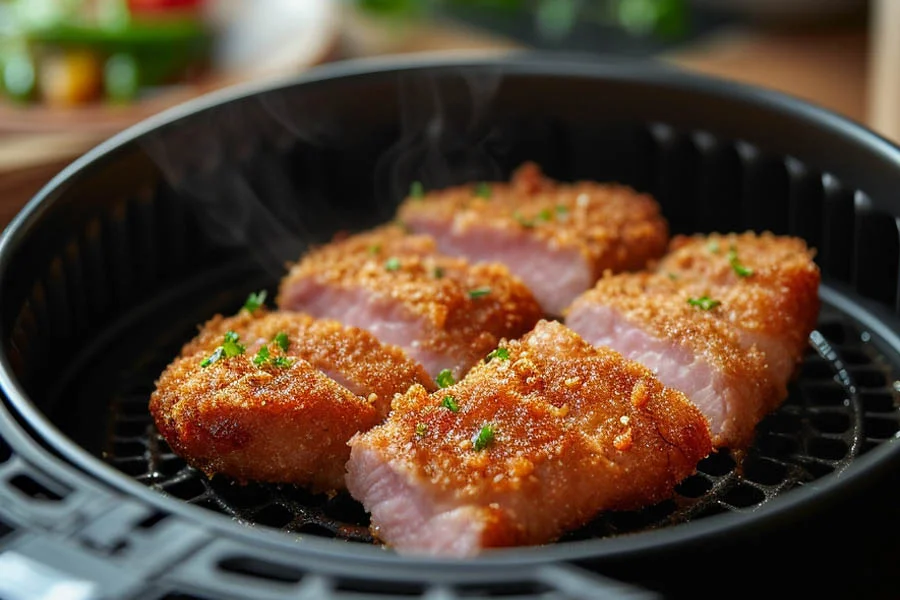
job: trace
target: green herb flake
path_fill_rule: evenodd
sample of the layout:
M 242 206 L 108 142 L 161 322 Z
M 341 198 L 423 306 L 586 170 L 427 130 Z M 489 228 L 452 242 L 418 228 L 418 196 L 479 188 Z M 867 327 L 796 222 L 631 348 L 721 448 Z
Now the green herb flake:
M 382 246 L 379 244 L 373 244 L 369 246 L 368 246 L 367 250 L 370 255 L 377 255 L 381 252 Z
M 436 381 L 437 385 L 441 388 L 446 388 L 454 384 L 455 380 L 452 373 L 449 369 L 443 369 L 437 376 Z
M 550 222 L 553 218 L 553 212 L 550 208 L 545 208 L 539 212 L 537 219 L 543 222 Z
M 556 215 L 563 216 L 568 214 L 569 210 L 565 205 L 557 205 L 555 208 Z
M 469 298 L 475 299 L 486 296 L 491 293 L 491 287 L 482 287 L 480 288 L 476 288 L 468 291 Z
M 513 217 L 520 225 L 526 228 L 533 228 L 535 224 L 534 220 L 530 220 L 524 217 L 519 211 L 514 211 Z
M 257 293 L 251 293 L 246 300 L 243 308 L 252 314 L 264 304 L 268 293 L 264 290 Z
M 720 305 L 721 303 L 720 301 L 712 299 L 707 296 L 703 296 L 699 298 L 688 298 L 688 304 L 696 307 L 706 311 L 710 310 Z
M 481 182 L 476 185 L 474 192 L 474 196 L 485 199 L 490 199 L 492 194 L 492 190 L 490 185 L 486 182 Z
M 744 278 L 753 275 L 754 271 L 751 269 L 744 266 L 738 258 L 736 249 L 733 247 L 729 250 L 728 257 L 730 265 L 738 276 Z
M 239 335 L 233 331 L 227 331 L 224 336 L 224 340 L 223 344 L 215 349 L 212 354 L 200 363 L 201 367 L 205 368 L 225 357 L 234 357 L 245 353 L 245 347 L 239 343 Z
M 479 432 L 472 438 L 473 446 L 474 450 L 479 451 L 483 450 L 492 445 L 495 440 L 495 433 L 493 425 L 490 423 L 483 425 Z
M 416 199 L 420 199 L 424 198 L 425 192 L 423 184 L 419 181 L 413 181 L 410 186 L 409 196 Z
M 255 366 L 260 367 L 270 360 L 270 354 L 269 350 L 267 346 L 262 346 L 254 357 L 252 361 Z
M 498 347 L 489 353 L 484 361 L 489 363 L 492 359 L 496 358 L 499 360 L 509 360 L 509 353 L 507 348 L 502 347 Z
M 707 247 L 708 251 L 714 254 L 720 254 L 720 245 L 718 240 L 713 240 L 708 243 Z
M 245 352 L 245 347 L 239 343 L 239 335 L 233 331 L 229 331 L 225 333 L 223 346 L 222 347 L 226 357 L 232 357 L 244 354 Z
M 415 429 L 415 433 L 417 437 L 422 437 L 428 432 L 428 427 L 426 423 L 421 422 L 416 424 Z
M 384 263 L 384 267 L 386 270 L 391 272 L 399 270 L 401 266 L 399 259 L 395 257 L 391 257 Z
M 445 273 L 444 269 L 442 267 L 438 266 L 436 267 L 435 267 L 433 271 L 433 275 L 435 279 L 441 279 L 444 277 Z
M 205 368 L 216 362 L 221 359 L 224 355 L 224 350 L 221 345 L 215 349 L 215 350 L 210 356 L 203 360 L 200 364 L 202 368 Z
M 289 348 L 290 344 L 287 334 L 283 332 L 280 332 L 275 335 L 274 340 L 278 345 L 282 351 L 286 352 Z
M 451 412 L 456 413 L 459 411 L 459 407 L 455 397 L 451 395 L 447 395 L 442 399 L 441 404 L 442 407 L 447 409 Z
M 279 368 L 288 368 L 294 364 L 294 360 L 284 356 L 278 356 L 271 360 L 271 363 L 275 366 Z
M 676 273 L 672 272 L 668 272 L 668 278 L 673 281 L 674 281 L 678 280 L 678 276 Z

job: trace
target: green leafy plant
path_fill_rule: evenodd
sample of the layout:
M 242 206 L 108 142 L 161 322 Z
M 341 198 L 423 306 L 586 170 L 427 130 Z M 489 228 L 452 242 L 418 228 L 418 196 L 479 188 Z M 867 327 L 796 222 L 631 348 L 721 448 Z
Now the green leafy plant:
M 510 15 L 529 14 L 533 16 L 536 30 L 545 39 L 563 40 L 579 22 L 583 22 L 620 27 L 632 34 L 640 36 L 652 35 L 665 38 L 680 37 L 685 33 L 688 14 L 687 0 L 354 0 L 358 7 L 373 14 L 403 18 L 428 16 L 442 11 L 465 10 L 468 14 L 477 9 L 496 15 L 506 13 Z

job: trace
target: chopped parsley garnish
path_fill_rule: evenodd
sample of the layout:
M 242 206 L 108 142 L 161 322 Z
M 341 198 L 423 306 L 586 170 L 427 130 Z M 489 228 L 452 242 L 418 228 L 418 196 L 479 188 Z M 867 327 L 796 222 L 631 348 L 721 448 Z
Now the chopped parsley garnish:
M 384 264 L 384 268 L 388 271 L 396 271 L 400 269 L 401 265 L 399 259 L 395 257 L 390 257 Z
M 288 368 L 295 362 L 291 359 L 285 356 L 279 356 L 274 358 L 271 362 L 273 365 L 279 368 Z
M 496 358 L 500 360 L 509 360 L 509 353 L 507 348 L 502 347 L 498 347 L 492 351 L 488 354 L 485 360 L 486 362 L 490 362 L 492 359 Z
M 241 344 L 239 342 L 239 335 L 233 331 L 228 331 L 224 336 L 224 342 L 222 346 L 225 353 L 226 357 L 232 357 L 244 354 L 246 348 Z
M 250 294 L 245 302 L 244 307 L 248 312 L 253 313 L 262 306 L 264 305 L 267 295 L 267 293 L 264 289 L 259 292 Z
M 442 279 L 445 273 L 443 268 L 439 266 L 435 267 L 433 271 L 433 275 L 435 279 Z
M 472 438 L 473 448 L 477 451 L 483 450 L 491 445 L 495 439 L 495 434 L 493 425 L 489 423 L 484 425 L 476 435 Z
M 290 343 L 287 334 L 283 332 L 280 332 L 275 335 L 274 340 L 282 350 L 286 352 L 288 350 Z
M 569 210 L 565 205 L 557 205 L 555 208 L 556 213 L 561 216 L 564 215 L 568 214 Z
M 514 211 L 513 217 L 520 225 L 526 228 L 533 228 L 535 224 L 533 220 L 526 219 L 519 211 Z
M 474 196 L 482 198 L 487 199 L 491 198 L 492 192 L 490 185 L 486 182 L 481 182 L 476 185 L 474 192 Z
M 533 228 L 539 222 L 551 222 L 554 218 L 554 209 L 546 208 L 540 211 L 534 219 L 528 219 L 517 210 L 513 214 L 513 218 L 522 226 L 526 228 Z M 568 211 L 564 206 L 556 206 L 556 213 L 561 215 Z
M 369 246 L 368 246 L 367 250 L 370 255 L 376 255 L 380 253 L 382 248 L 380 244 L 373 244 Z
M 264 345 L 259 349 L 257 353 L 254 357 L 252 362 L 255 366 L 259 367 L 263 365 L 270 360 L 270 353 L 268 347 Z
M 224 355 L 224 351 L 221 345 L 215 349 L 215 350 L 210 356 L 203 360 L 200 364 L 202 368 L 205 368 L 216 362 L 221 359 Z
M 455 380 L 450 369 L 443 369 L 437 376 L 436 381 L 437 385 L 441 388 L 446 388 L 454 384 Z
M 205 368 L 225 357 L 234 357 L 245 353 L 245 347 L 239 343 L 239 335 L 233 331 L 228 331 L 224 336 L 224 340 L 223 344 L 215 349 L 212 354 L 200 363 L 202 368 Z
M 422 199 L 425 194 L 424 185 L 419 181 L 413 181 L 410 186 L 409 196 L 416 199 Z
M 482 287 L 470 290 L 469 290 L 468 294 L 470 298 L 475 299 L 488 295 L 491 291 L 491 288 L 487 287 Z
M 737 275 L 742 278 L 750 276 L 753 274 L 753 270 L 744 266 L 738 258 L 736 249 L 733 247 L 729 250 L 728 257 L 729 263 Z
M 459 407 L 454 396 L 448 395 L 442 399 L 441 404 L 442 407 L 447 409 L 451 412 L 456 413 L 459 411 Z
M 688 298 L 688 304 L 699 308 L 706 311 L 710 310 L 720 305 L 721 303 L 720 301 L 712 299 L 707 296 L 703 296 L 699 298 Z
M 720 250 L 720 245 L 718 240 L 713 240 L 708 243 L 707 248 L 712 254 L 719 254 Z
M 676 273 L 672 272 L 668 272 L 668 278 L 673 281 L 675 281 L 678 279 L 678 275 Z
M 424 436 L 428 432 L 428 428 L 427 424 L 421 422 L 416 424 L 415 429 L 415 434 L 420 437 Z
M 266 346 L 262 346 L 252 360 L 253 364 L 258 367 L 262 367 L 268 364 L 281 368 L 285 368 L 289 367 L 293 364 L 293 360 L 284 356 L 279 356 L 275 357 L 271 356 L 270 349 Z

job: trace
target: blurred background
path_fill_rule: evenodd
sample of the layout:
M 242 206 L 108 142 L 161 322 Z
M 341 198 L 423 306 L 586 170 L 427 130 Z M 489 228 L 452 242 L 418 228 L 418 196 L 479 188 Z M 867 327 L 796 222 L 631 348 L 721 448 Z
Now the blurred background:
M 776 89 L 823 105 L 898 141 L 900 131 L 900 0 L 0 0 L 0 227 L 4 225 L 39 188 L 75 157 L 118 131 L 157 112 L 201 94 L 236 83 L 295 74 L 327 62 L 361 57 L 433 51 L 491 53 L 530 50 L 651 58 L 696 71 Z

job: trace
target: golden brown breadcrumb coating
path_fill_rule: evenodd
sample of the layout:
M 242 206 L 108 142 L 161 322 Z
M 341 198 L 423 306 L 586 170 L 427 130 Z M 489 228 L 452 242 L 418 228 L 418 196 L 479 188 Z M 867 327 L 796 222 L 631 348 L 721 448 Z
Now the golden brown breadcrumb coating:
M 398 347 L 382 343 L 369 333 L 359 328 L 349 327 L 328 319 L 315 319 L 302 313 L 284 312 L 269 312 L 262 308 L 252 313 L 242 309 L 238 315 L 226 318 L 218 314 L 206 323 L 195 338 L 187 343 L 182 351 L 182 355 L 190 355 L 202 351 L 211 352 L 220 344 L 226 331 L 238 332 L 249 353 L 253 353 L 263 344 L 270 344 L 278 333 L 285 333 L 290 344 L 284 355 L 302 358 L 331 376 L 340 375 L 341 382 L 354 393 L 372 401 L 382 419 L 388 413 L 393 394 L 406 391 L 413 383 L 420 383 L 430 390 L 436 387 L 431 377 L 419 364 L 412 360 Z
M 820 306 L 818 291 L 820 272 L 813 260 L 814 253 L 801 238 L 774 235 L 770 232 L 760 233 L 747 232 L 740 234 L 711 234 L 707 236 L 676 236 L 672 241 L 670 251 L 659 264 L 658 270 L 695 287 L 695 293 L 703 292 L 722 302 L 721 309 L 732 323 L 746 331 L 778 339 L 787 346 L 798 363 L 807 346 L 809 333 L 815 328 Z
M 175 452 L 209 475 L 224 474 L 243 482 L 251 480 L 308 485 L 317 492 L 344 488 L 344 467 L 350 452 L 346 444 L 353 434 L 369 429 L 384 418 L 394 393 L 404 392 L 414 383 L 435 387 L 430 377 L 398 348 L 383 345 L 367 332 L 330 321 L 318 321 L 302 314 L 270 313 L 261 308 L 251 314 L 247 309 L 227 319 L 219 315 L 210 320 L 161 375 L 148 405 L 160 432 Z M 245 352 L 234 356 L 223 356 L 203 366 L 223 343 L 226 332 L 235 332 Z M 263 347 L 269 359 L 260 358 Z M 336 382 L 333 377 L 340 377 L 347 385 Z M 347 386 L 356 388 L 360 395 L 351 392 Z
M 501 343 L 508 355 L 477 364 L 461 382 L 431 394 L 419 385 L 397 398 L 387 422 L 351 440 L 354 449 L 374 450 L 439 510 L 471 505 L 477 507 L 485 526 L 479 543 L 482 547 L 545 543 L 591 519 L 598 511 L 642 507 L 668 497 L 679 481 L 694 471 L 698 461 L 709 453 L 711 444 L 707 421 L 681 393 L 663 386 L 648 369 L 606 348 L 594 348 L 558 322 L 542 321 L 521 340 Z M 446 397 L 452 396 L 459 410 L 447 409 Z M 375 533 L 391 537 L 374 520 Z M 484 426 L 493 428 L 485 445 Z
M 312 279 L 319 285 L 333 289 L 346 290 L 349 295 L 361 290 L 384 305 L 392 307 L 406 319 L 420 321 L 424 327 L 424 337 L 416 343 L 419 348 L 433 353 L 464 357 L 467 365 L 477 361 L 495 346 L 502 337 L 516 337 L 528 331 L 543 314 L 529 289 L 500 264 L 470 265 L 466 260 L 421 252 L 427 244 L 428 237 L 398 235 L 398 229 L 389 227 L 349 238 L 309 254 L 293 267 L 282 281 L 277 303 L 291 309 L 290 290 L 299 282 Z
M 176 453 L 208 475 L 223 474 L 242 482 L 253 480 L 307 485 L 317 492 L 344 489 L 344 468 L 348 455 L 346 443 L 351 436 L 379 423 L 378 411 L 372 403 L 351 393 L 304 360 L 298 359 L 288 368 L 254 366 L 246 356 L 224 358 L 204 369 L 198 367 L 206 352 L 176 359 L 161 376 L 151 397 L 150 408 L 159 431 Z
M 574 248 L 592 265 L 596 279 L 606 270 L 620 271 L 641 269 L 664 253 L 668 240 L 668 226 L 653 198 L 624 185 L 586 181 L 562 183 L 545 178 L 535 163 L 525 163 L 513 175 L 509 183 L 495 182 L 465 185 L 428 192 L 424 198 L 407 198 L 398 210 L 401 222 L 425 211 L 431 218 L 452 222 L 456 231 L 477 226 L 499 231 L 525 231 L 556 249 Z
M 431 255 L 437 252 L 435 241 L 430 236 L 411 234 L 399 223 L 389 223 L 368 230 L 351 234 L 344 232 L 338 233 L 331 242 L 313 248 L 303 256 L 301 260 L 325 261 L 342 259 L 349 255 L 362 256 L 369 255 L 383 260 L 393 255 Z
M 624 319 L 654 337 L 672 342 L 674 348 L 685 348 L 708 364 L 738 395 L 740 402 L 733 403 L 728 422 L 717 445 L 724 443 L 735 448 L 747 445 L 752 439 L 757 423 L 783 399 L 784 382 L 773 381 L 768 371 L 766 355 L 755 346 L 747 347 L 742 341 L 740 334 L 727 317 L 728 305 L 724 302 L 706 309 L 690 302 L 701 300 L 696 285 L 683 279 L 673 280 L 666 275 L 653 273 L 632 273 L 606 276 L 580 298 L 577 303 L 594 303 L 611 308 L 621 313 Z

